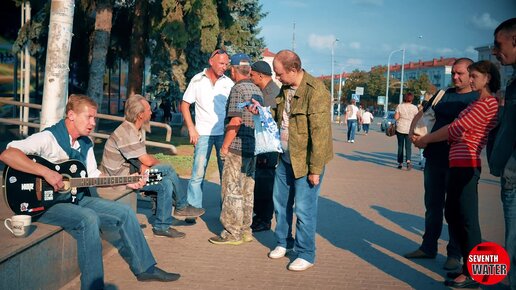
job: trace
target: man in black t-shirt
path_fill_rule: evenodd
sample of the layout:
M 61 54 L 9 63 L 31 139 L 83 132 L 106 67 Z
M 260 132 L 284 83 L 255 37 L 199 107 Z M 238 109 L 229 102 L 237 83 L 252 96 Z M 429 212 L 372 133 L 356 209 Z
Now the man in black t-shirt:
M 443 219 L 443 213 L 446 195 L 446 186 L 448 178 L 449 164 L 449 146 L 446 140 L 441 142 L 428 144 L 424 151 L 424 156 L 426 160 L 424 171 L 424 184 L 425 192 L 424 199 L 426 211 L 425 214 L 425 231 L 422 244 L 417 250 L 403 255 L 409 259 L 434 258 L 437 254 L 437 243 L 442 231 Z M 478 98 L 478 93 L 472 91 L 470 85 L 468 67 L 473 61 L 467 58 L 460 58 L 455 61 L 452 67 L 452 79 L 454 87 L 447 90 L 443 97 L 434 107 L 436 121 L 432 129 L 433 132 L 450 123 L 456 119 L 461 111 L 465 109 L 469 104 Z M 453 270 L 461 266 L 460 261 L 462 256 L 455 236 L 453 232 L 448 231 L 450 239 L 447 248 L 447 259 L 443 267 L 445 270 Z M 414 127 L 423 114 L 423 109 L 414 118 L 412 122 L 409 137 L 414 141 L 419 137 L 413 134 Z M 434 101 L 430 98 L 429 102 L 430 104 Z

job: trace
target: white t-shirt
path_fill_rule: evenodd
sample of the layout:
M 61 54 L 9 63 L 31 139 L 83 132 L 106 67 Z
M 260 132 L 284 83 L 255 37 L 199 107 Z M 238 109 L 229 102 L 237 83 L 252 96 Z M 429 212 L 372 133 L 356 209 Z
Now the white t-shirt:
M 42 131 L 32 135 L 23 140 L 18 140 L 10 142 L 7 146 L 8 149 L 10 147 L 19 149 L 27 155 L 37 155 L 53 163 L 69 160 L 70 159 L 66 152 L 60 146 L 54 136 L 50 131 Z M 97 165 L 92 146 L 88 151 L 85 165 L 88 172 L 88 177 L 98 177 L 102 173 L 97 169 Z M 80 151 L 80 145 L 78 141 L 73 144 L 71 144 L 72 148 Z M 70 135 L 70 144 L 72 139 Z
M 399 118 L 396 122 L 396 131 L 403 134 L 408 134 L 409 132 L 411 123 L 414 117 L 418 112 L 418 110 L 416 106 L 410 103 L 403 103 L 399 105 L 398 105 L 395 112 L 399 113 Z
M 362 118 L 362 123 L 365 124 L 370 124 L 374 117 L 373 116 L 369 111 L 365 111 L 367 112 L 363 113 Z
M 347 119 L 350 120 L 356 120 L 357 118 L 357 113 L 359 110 L 357 106 L 355 105 L 348 105 L 347 110 L 346 108 L 347 114 Z
M 206 69 L 195 75 L 191 80 L 183 96 L 183 101 L 184 101 L 190 104 L 195 104 L 195 126 L 199 135 L 210 136 L 224 135 L 224 121 L 226 113 L 226 106 L 227 100 L 234 83 L 231 79 L 224 75 L 217 80 L 214 86 L 206 73 Z

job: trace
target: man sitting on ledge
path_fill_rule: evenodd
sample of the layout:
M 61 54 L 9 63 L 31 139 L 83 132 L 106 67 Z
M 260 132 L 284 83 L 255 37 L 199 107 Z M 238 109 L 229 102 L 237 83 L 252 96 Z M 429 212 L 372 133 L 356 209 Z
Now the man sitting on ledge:
M 77 250 L 79 267 L 81 271 L 81 289 L 104 289 L 104 277 L 100 231 L 119 231 L 121 247 L 119 251 L 129 263 L 129 267 L 139 281 L 174 281 L 180 278 L 179 274 L 166 272 L 155 266 L 156 262 L 142 232 L 134 211 L 130 206 L 101 198 L 88 196 L 77 193 L 77 204 L 69 203 L 57 203 L 37 218 L 39 222 L 60 226 L 77 241 Z M 40 164 L 34 162 L 25 155 L 29 154 L 41 156 L 51 162 L 56 162 L 71 159 L 77 159 L 85 164 L 89 178 L 100 176 L 93 150 L 93 142 L 87 137 L 95 127 L 95 120 L 97 112 L 97 105 L 92 99 L 84 95 L 71 95 L 66 107 L 66 117 L 58 123 L 44 131 L 36 133 L 25 139 L 9 143 L 6 150 L 0 154 L 0 160 L 13 169 L 42 177 L 57 191 L 64 188 L 63 176 L 57 172 Z M 133 190 L 143 186 L 144 181 L 129 185 Z
M 147 191 L 153 191 L 157 192 L 157 197 L 156 218 L 153 224 L 153 234 L 159 237 L 182 238 L 186 235 L 172 228 L 171 229 L 172 219 L 171 213 L 172 211 L 173 195 L 175 197 L 176 205 L 174 215 L 189 218 L 193 218 L 201 216 L 206 210 L 193 207 L 188 204 L 186 191 L 181 187 L 179 177 L 173 168 L 169 165 L 160 163 L 154 156 L 147 154 L 145 144 L 145 133 L 150 131 L 151 107 L 147 100 L 142 95 L 133 95 L 125 102 L 125 121 L 114 131 L 105 144 L 100 170 L 105 173 L 111 176 L 118 176 L 129 175 L 131 167 L 143 174 L 144 171 L 149 168 L 155 169 L 162 174 L 163 179 L 156 184 L 143 186 L 142 190 Z

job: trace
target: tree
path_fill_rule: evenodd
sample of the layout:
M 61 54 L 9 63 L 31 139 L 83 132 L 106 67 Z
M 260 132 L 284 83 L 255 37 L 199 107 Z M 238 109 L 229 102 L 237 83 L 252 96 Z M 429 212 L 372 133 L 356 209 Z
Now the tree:
M 96 14 L 95 19 L 95 29 L 93 33 L 93 40 L 91 52 L 91 60 L 89 72 L 90 72 L 87 91 L 87 95 L 94 99 L 98 105 L 99 112 L 101 112 L 104 90 L 103 91 L 104 83 L 104 77 L 106 65 L 106 56 L 108 51 L 110 40 L 110 36 L 112 25 L 113 8 L 110 0 L 96 0 L 96 6 L 95 10 Z
M 148 17 L 148 6 L 149 4 L 147 0 L 137 0 L 133 12 L 133 21 L 130 45 L 129 67 L 128 72 L 128 95 L 138 94 L 142 94 L 143 75 L 145 64 L 145 58 L 148 24 L 149 26 Z
M 433 85 L 429 79 L 427 74 L 424 73 L 420 75 L 418 79 L 413 80 L 409 80 L 408 83 L 406 91 L 412 93 L 416 96 L 417 96 L 421 95 L 421 91 L 425 91 L 433 94 L 436 90 L 435 86 Z

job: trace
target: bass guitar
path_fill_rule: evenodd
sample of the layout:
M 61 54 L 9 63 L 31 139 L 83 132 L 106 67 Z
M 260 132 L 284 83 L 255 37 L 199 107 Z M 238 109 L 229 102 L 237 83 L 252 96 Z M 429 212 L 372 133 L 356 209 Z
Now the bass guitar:
M 43 165 L 50 169 L 57 171 L 63 178 L 64 187 L 58 191 L 54 191 L 53 187 L 47 183 L 43 177 L 22 172 L 7 166 L 4 170 L 4 197 L 10 209 L 16 214 L 25 214 L 33 216 L 40 215 L 52 206 L 58 203 L 77 203 L 77 194 L 81 193 L 89 196 L 88 187 L 112 186 L 135 183 L 141 179 L 145 179 L 147 185 L 154 184 L 162 180 L 162 173 L 151 169 L 143 175 L 117 176 L 110 176 L 91 178 L 87 178 L 87 170 L 83 163 L 77 160 L 68 160 L 61 163 L 53 163 L 41 157 L 29 155 L 28 157 L 36 163 Z

